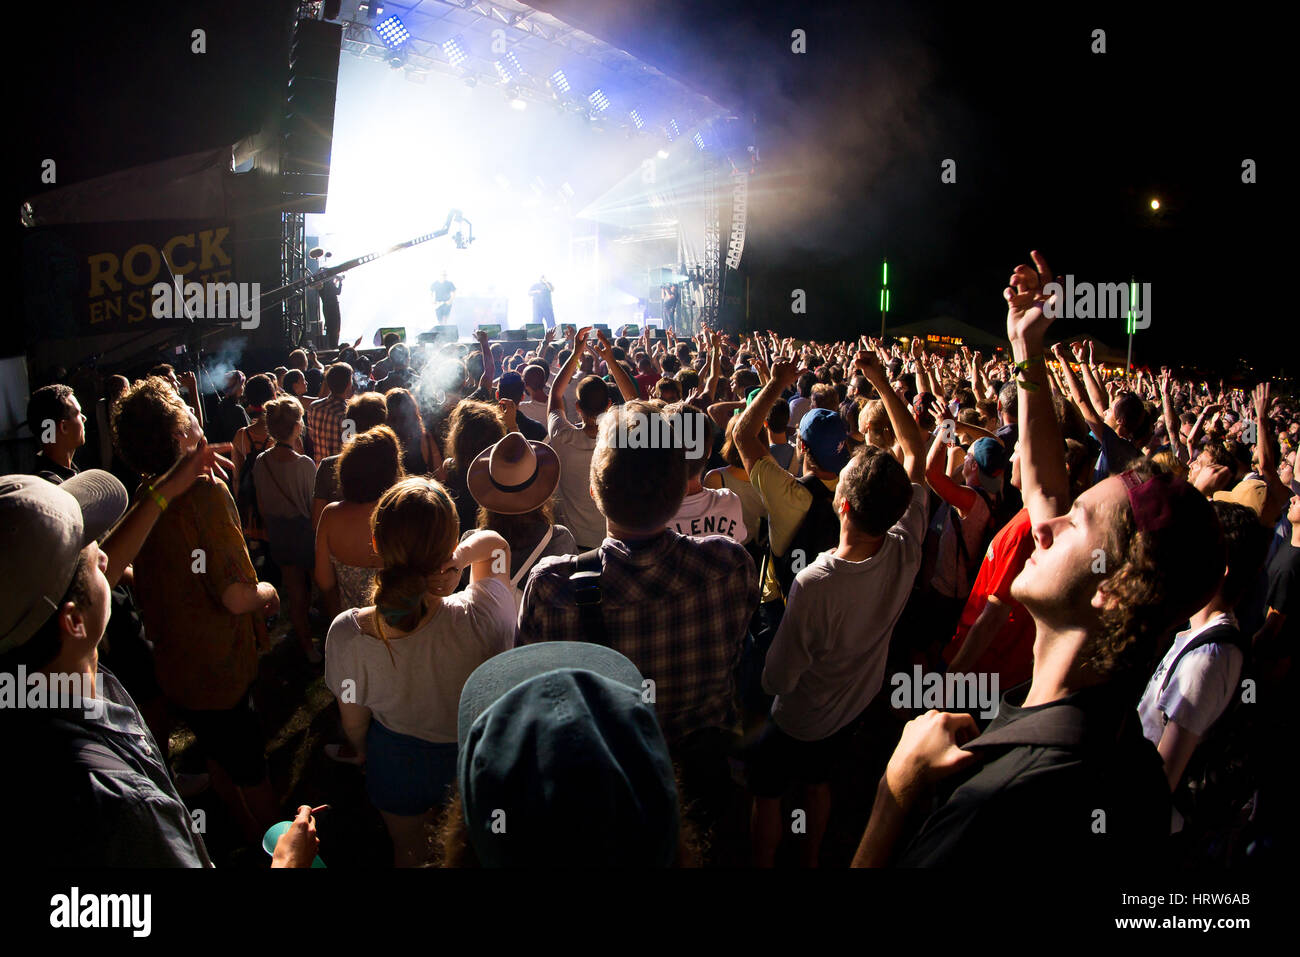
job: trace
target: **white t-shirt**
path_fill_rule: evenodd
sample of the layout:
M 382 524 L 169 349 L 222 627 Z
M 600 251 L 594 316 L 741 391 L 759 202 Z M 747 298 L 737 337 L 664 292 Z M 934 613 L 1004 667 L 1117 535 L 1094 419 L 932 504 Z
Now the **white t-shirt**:
M 598 439 L 572 426 L 556 411 L 549 416 L 547 443 L 555 450 L 560 462 L 560 478 L 556 495 L 558 505 L 557 522 L 566 526 L 572 533 L 579 548 L 586 550 L 598 546 L 606 536 L 606 521 L 591 495 L 590 488 L 591 461 Z
M 547 419 L 547 402 L 534 399 L 530 397 L 521 397 L 518 407 L 519 412 L 539 423 L 544 423 Z M 524 396 L 531 396 L 526 391 Z
M 771 716 L 783 732 L 801 741 L 822 741 L 852 721 L 870 704 L 883 685 L 889 642 L 920 566 L 926 525 L 927 495 L 924 487 L 914 483 L 912 499 L 902 518 L 887 533 L 879 552 L 862 562 L 843 561 L 827 550 L 797 575 L 789 593 L 786 611 L 767 655 L 762 681 L 765 692 L 776 695 Z
M 811 398 L 806 398 L 801 395 L 797 395 L 789 401 L 790 409 L 790 413 L 789 424 L 797 430 L 803 417 L 812 407 Z
M 686 495 L 679 510 L 668 524 L 682 535 L 696 537 L 720 535 L 742 543 L 748 538 L 743 512 L 743 504 L 739 496 L 730 490 L 705 488 L 700 491 Z
M 408 635 L 385 642 L 362 631 L 357 621 L 358 609 L 346 610 L 335 619 L 327 635 L 325 653 L 325 682 L 336 697 L 371 709 L 374 718 L 389 730 L 435 743 L 456 742 L 460 694 L 471 672 L 486 660 L 514 646 L 516 611 L 512 588 L 497 578 L 489 578 L 475 583 L 444 600 L 442 608 L 425 625 Z
M 1144 734 L 1153 743 L 1158 745 L 1168 721 L 1173 721 L 1195 734 L 1204 735 L 1222 715 L 1236 690 L 1243 663 L 1242 651 L 1231 644 L 1212 642 L 1198 647 L 1184 654 L 1173 675 L 1169 676 L 1169 669 L 1185 648 L 1206 629 L 1224 624 L 1237 625 L 1232 614 L 1224 613 L 1216 616 L 1200 628 L 1179 632 L 1151 678 L 1138 707 Z

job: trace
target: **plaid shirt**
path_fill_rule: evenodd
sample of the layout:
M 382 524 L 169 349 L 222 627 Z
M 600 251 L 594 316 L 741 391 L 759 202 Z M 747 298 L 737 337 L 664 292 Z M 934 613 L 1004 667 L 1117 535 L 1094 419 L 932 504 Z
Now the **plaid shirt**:
M 690 732 L 707 727 L 732 728 L 736 722 L 734 674 L 749 623 L 759 600 L 758 577 L 752 560 L 743 547 L 725 537 L 687 538 L 667 529 L 660 538 L 634 550 L 622 541 L 606 538 L 601 546 L 603 614 L 609 645 L 632 660 L 644 677 L 654 681 L 655 710 L 668 743 L 675 744 Z M 570 584 L 571 556 L 541 558 L 530 573 L 524 591 L 517 644 L 552 640 L 585 640 L 580 612 L 573 600 Z
M 311 403 L 306 412 L 306 422 L 313 446 L 313 453 L 317 466 L 326 457 L 340 454 L 342 450 L 342 423 L 346 408 L 346 399 L 330 394 Z

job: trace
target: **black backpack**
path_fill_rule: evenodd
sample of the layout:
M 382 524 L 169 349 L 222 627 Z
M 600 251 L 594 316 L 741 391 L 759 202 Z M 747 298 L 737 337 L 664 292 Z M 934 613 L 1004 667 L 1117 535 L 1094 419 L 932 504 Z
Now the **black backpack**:
M 262 518 L 259 511 L 253 473 L 253 468 L 259 456 L 271 446 L 272 442 L 268 434 L 267 440 L 258 448 L 253 444 L 253 440 L 249 438 L 250 453 L 245 457 L 236 485 L 236 504 L 245 528 L 261 528 Z
M 773 562 L 776 574 L 783 596 L 787 596 L 798 572 L 812 563 L 821 552 L 834 547 L 839 541 L 840 521 L 833 507 L 833 494 L 825 485 L 822 480 L 814 475 L 806 475 L 796 481 L 812 494 L 812 502 L 784 555 L 778 556 L 769 549 L 769 560 Z

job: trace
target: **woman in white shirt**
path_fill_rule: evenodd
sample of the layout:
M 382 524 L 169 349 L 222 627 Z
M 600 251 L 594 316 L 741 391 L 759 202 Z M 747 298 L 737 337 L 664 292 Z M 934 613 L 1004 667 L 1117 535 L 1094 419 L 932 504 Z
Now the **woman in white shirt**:
M 424 477 L 401 480 L 380 498 L 371 520 L 375 548 L 382 561 L 369 607 L 346 610 L 333 621 L 326 643 L 326 683 L 338 700 L 344 733 L 366 766 L 367 792 L 384 819 L 392 839 L 396 866 L 418 866 L 429 859 L 429 830 L 456 774 L 458 704 L 464 682 L 479 664 L 514 645 L 515 605 L 509 581 L 510 546 L 498 533 L 482 530 L 458 545 L 459 527 L 455 505 L 442 484 Z M 465 592 L 452 593 L 464 568 L 470 568 L 470 586 Z
M 290 618 L 298 644 L 310 663 L 318 665 L 322 658 L 312 643 L 309 613 L 311 593 L 310 576 L 315 562 L 311 508 L 316 471 L 314 460 L 294 450 L 303 433 L 303 411 L 297 399 L 285 395 L 265 405 L 266 427 L 275 444 L 256 457 L 252 470 L 258 508 L 267 534 L 270 556 L 280 568 Z

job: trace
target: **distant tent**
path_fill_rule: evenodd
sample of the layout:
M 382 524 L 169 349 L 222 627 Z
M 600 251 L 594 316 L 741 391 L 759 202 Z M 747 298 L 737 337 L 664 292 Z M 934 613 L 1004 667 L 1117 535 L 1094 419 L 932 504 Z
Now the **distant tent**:
M 1009 342 L 1001 335 L 992 333 L 949 316 L 944 316 L 932 319 L 915 322 L 900 326 L 886 327 L 886 334 L 895 338 L 934 335 L 960 340 L 962 344 L 973 347 L 981 347 L 989 349 L 998 348 L 1008 349 Z

